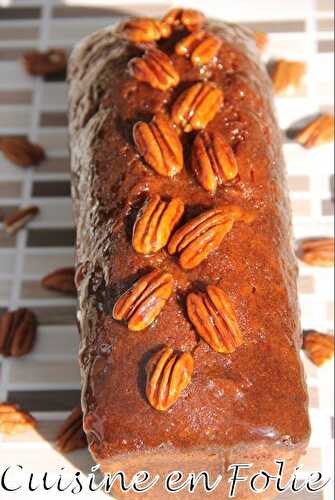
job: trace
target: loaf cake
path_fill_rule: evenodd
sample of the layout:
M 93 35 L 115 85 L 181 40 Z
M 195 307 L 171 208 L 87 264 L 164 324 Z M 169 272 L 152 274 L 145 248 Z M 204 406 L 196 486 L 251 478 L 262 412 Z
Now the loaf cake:
M 107 27 L 87 37 L 74 50 L 69 63 L 70 133 L 73 202 L 77 231 L 77 262 L 76 283 L 79 298 L 80 356 L 84 426 L 92 455 L 106 472 L 124 471 L 128 478 L 142 469 L 163 479 L 147 494 L 128 493 L 131 498 L 165 499 L 173 496 L 164 489 L 163 480 L 170 471 L 178 470 L 186 474 L 207 471 L 212 482 L 221 474 L 223 478 L 218 488 L 207 496 L 227 499 L 231 464 L 253 464 L 242 476 L 264 469 L 270 473 L 278 470 L 274 460 L 286 459 L 286 471 L 289 476 L 306 449 L 310 432 L 304 374 L 299 355 L 301 336 L 297 298 L 297 268 L 291 240 L 291 220 L 280 134 L 274 113 L 270 80 L 259 58 L 253 34 L 238 25 L 206 20 L 198 11 L 174 9 L 162 19 L 134 18 L 115 28 Z M 276 494 L 273 487 L 257 497 L 246 482 L 240 482 L 236 498 L 273 498 Z M 203 498 L 206 494 L 200 483 L 193 495 L 184 490 L 173 498 Z

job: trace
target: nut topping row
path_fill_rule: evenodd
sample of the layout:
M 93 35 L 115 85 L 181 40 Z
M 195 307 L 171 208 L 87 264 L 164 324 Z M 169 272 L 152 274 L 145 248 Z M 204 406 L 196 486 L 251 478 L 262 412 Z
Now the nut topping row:
M 207 126 L 216 116 L 223 104 L 224 97 L 222 89 L 210 81 L 196 81 L 181 92 L 172 104 L 170 115 L 165 112 L 155 113 L 150 122 L 138 121 L 133 128 L 133 139 L 138 152 L 145 162 L 156 174 L 171 178 L 180 173 L 185 165 L 181 134 L 196 132 L 191 153 L 191 168 L 200 186 L 213 195 L 218 187 L 233 181 L 238 175 L 238 166 L 233 150 L 219 130 L 206 130 Z M 166 246 L 168 254 L 177 256 L 180 267 L 185 271 L 195 268 L 220 246 L 225 236 L 230 232 L 237 221 L 252 222 L 254 217 L 237 206 L 221 206 L 208 209 L 179 227 L 185 209 L 183 201 L 178 198 L 163 199 L 159 192 L 148 196 L 138 214 L 133 228 L 132 245 L 136 252 L 144 256 L 159 252 Z M 121 35 L 144 50 L 142 56 L 131 59 L 128 67 L 132 77 L 161 91 L 176 89 L 180 83 L 180 77 L 171 58 L 164 52 L 155 47 L 155 42 L 170 36 L 173 30 L 186 30 L 191 33 L 182 36 L 174 48 L 175 54 L 188 58 L 194 66 L 200 66 L 215 63 L 223 42 L 219 37 L 202 29 L 206 18 L 196 10 L 173 9 L 160 21 L 152 19 L 134 19 L 124 24 Z M 240 330 L 235 312 L 229 299 L 221 288 L 209 284 L 204 292 L 193 291 L 187 294 L 186 309 L 188 318 L 198 335 L 216 352 L 226 354 L 233 353 L 243 342 L 243 336 Z M 140 278 L 116 300 L 112 313 L 114 320 L 126 322 L 129 331 L 141 331 L 148 327 L 158 317 L 174 290 L 175 282 L 172 274 L 155 269 Z M 152 407 L 159 411 L 167 411 L 178 399 L 191 381 L 194 364 L 193 355 L 188 352 L 176 352 L 168 345 L 150 357 L 146 367 L 146 396 Z

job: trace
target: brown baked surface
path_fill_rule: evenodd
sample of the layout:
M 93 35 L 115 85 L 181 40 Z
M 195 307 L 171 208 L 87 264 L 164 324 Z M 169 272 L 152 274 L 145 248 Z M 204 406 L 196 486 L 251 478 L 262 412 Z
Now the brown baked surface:
M 299 354 L 301 335 L 297 297 L 297 268 L 291 242 L 291 221 L 280 135 L 274 115 L 270 80 L 259 59 L 252 34 L 240 27 L 219 22 L 207 22 L 204 29 L 218 35 L 223 41 L 216 64 L 197 68 L 187 58 L 173 54 L 176 39 L 186 35 L 186 31 L 176 31 L 170 38 L 157 42 L 157 46 L 170 55 L 181 81 L 177 88 L 161 91 L 135 79 L 128 70 L 128 60 L 143 54 L 143 48 L 120 38 L 111 27 L 88 36 L 75 50 L 70 60 L 70 125 L 74 208 L 77 227 L 77 263 L 82 266 L 79 294 L 79 321 L 81 336 L 80 360 L 82 373 L 84 424 L 93 457 L 107 468 L 135 463 L 139 471 L 150 457 L 160 456 L 156 463 L 162 463 L 174 454 L 185 454 L 185 470 L 190 466 L 186 455 L 198 454 L 194 463 L 204 463 L 216 454 L 215 469 L 225 470 L 232 461 L 262 451 L 264 466 L 282 455 L 296 461 L 305 448 L 309 437 L 306 388 Z M 133 124 L 139 120 L 149 121 L 157 111 L 169 112 L 178 95 L 193 82 L 209 79 L 224 91 L 224 104 L 206 130 L 221 130 L 233 148 L 239 167 L 239 178 L 211 194 L 202 189 L 190 169 L 190 151 L 195 133 L 182 134 L 185 164 L 181 173 L 172 178 L 159 176 L 139 157 L 132 138 Z M 256 215 L 251 224 L 236 222 L 216 251 L 212 253 L 197 267 L 188 271 L 181 269 L 176 258 L 164 249 L 153 255 L 143 256 L 134 251 L 131 241 L 132 228 L 139 209 L 147 195 L 156 193 L 168 198 L 179 197 L 185 204 L 184 222 L 207 209 L 223 205 L 236 205 Z M 209 284 L 220 286 L 232 303 L 245 342 L 231 354 L 217 354 L 196 333 L 185 313 L 185 297 L 188 292 L 200 289 Z M 170 272 L 175 279 L 175 290 L 155 322 L 144 331 L 130 332 L 125 324 L 112 318 L 114 302 L 140 277 L 154 267 Z M 168 412 L 159 412 L 150 405 L 145 396 L 145 365 L 151 354 L 166 344 L 176 350 L 193 352 L 194 370 L 191 382 Z

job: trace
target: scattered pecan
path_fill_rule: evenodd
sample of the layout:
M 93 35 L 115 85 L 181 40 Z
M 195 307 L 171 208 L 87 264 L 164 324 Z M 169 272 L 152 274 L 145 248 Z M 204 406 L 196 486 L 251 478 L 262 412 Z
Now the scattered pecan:
M 205 128 L 208 123 L 212 120 L 220 109 L 223 102 L 223 92 L 214 83 L 208 82 L 199 82 L 194 84 L 182 93 L 177 99 L 172 108 L 172 119 L 175 124 L 182 127 L 185 132 L 190 132 L 193 130 L 199 130 Z
M 177 8 L 173 9 L 166 14 L 163 19 L 164 22 L 170 25 L 174 28 L 185 28 L 189 31 L 193 31 L 197 30 L 201 28 L 205 21 L 205 17 L 203 13 L 199 11 L 192 9 L 187 9 Z
M 160 21 L 150 18 L 133 18 L 126 22 L 121 26 L 121 35 L 125 38 L 132 42 L 137 43 L 143 43 L 157 41 L 163 38 L 168 38 L 171 34 L 172 30 L 170 25 L 164 21 Z
M 325 114 L 320 116 L 314 120 L 304 128 L 296 134 L 295 139 L 299 143 L 306 148 L 313 148 L 313 147 L 332 142 L 334 139 L 334 116 L 327 114 Z
M 255 31 L 257 32 L 254 32 L 254 37 L 256 44 L 257 48 L 262 52 L 265 50 L 268 44 L 269 40 L 268 34 L 264 32 L 259 31 Z
M 308 357 L 314 364 L 318 366 L 322 366 L 325 362 L 332 359 L 334 355 L 334 337 L 331 335 L 329 335 L 312 330 L 303 330 L 303 345 L 302 347 Z
M 2 137 L 0 140 L 0 149 L 6 158 L 13 163 L 18 166 L 23 167 L 33 166 L 38 164 L 45 159 L 45 154 L 44 150 L 41 146 L 32 143 L 23 137 Z
M 66 52 L 62 49 L 50 49 L 46 52 L 42 52 L 34 51 L 25 53 L 22 58 L 22 62 L 25 69 L 27 73 L 33 76 L 46 76 L 53 75 L 65 72 L 67 67 L 67 57 Z
M 117 320 L 123 320 L 127 321 L 128 329 L 132 331 L 139 331 L 144 329 L 152 323 L 160 313 L 173 291 L 173 278 L 171 274 L 157 270 L 154 270 L 141 278 L 127 291 L 118 299 L 113 308 L 113 318 Z
M 8 434 L 13 435 L 30 430 L 36 428 L 37 424 L 36 420 L 27 412 L 21 409 L 15 404 L 4 403 L 0 403 L 0 433 Z
M 39 214 L 39 208 L 36 206 L 30 206 L 25 208 L 21 209 L 10 215 L 4 219 L 4 225 L 6 232 L 10 234 L 14 234 L 24 227 L 35 217 Z
M 56 446 L 61 452 L 66 453 L 70 452 L 74 450 L 87 447 L 87 442 L 86 435 L 83 429 L 83 415 L 81 407 L 77 407 L 72 410 L 71 414 L 67 417 L 60 429 L 59 433 L 56 439 Z
M 191 381 L 193 371 L 194 361 L 192 355 L 186 352 L 180 353 L 175 353 L 170 347 L 165 347 L 153 355 L 149 360 L 146 367 L 147 380 L 146 389 L 146 395 L 149 402 L 154 409 L 161 411 L 166 411 L 175 403 Z
M 168 251 L 170 255 L 177 253 L 179 254 L 179 263 L 182 268 L 186 270 L 192 269 L 201 263 L 208 255 L 219 247 L 225 236 L 232 228 L 235 221 L 242 220 L 248 223 L 252 221 L 252 216 L 243 212 L 239 207 L 232 206 L 224 208 L 217 208 L 209 210 L 192 219 L 175 232 L 168 245 Z
M 191 34 L 177 43 L 175 50 L 176 54 L 190 58 L 194 65 L 205 65 L 214 62 L 223 43 L 221 39 L 213 34 L 205 31 L 198 31 Z
M 275 93 L 280 94 L 285 92 L 291 88 L 295 88 L 299 86 L 304 75 L 305 71 L 305 63 L 297 61 L 289 61 L 282 59 L 275 62 L 271 72 L 271 77 L 273 85 L 273 89 Z
M 160 195 L 156 194 L 148 198 L 144 206 L 138 215 L 134 226 L 132 242 L 134 248 L 138 253 L 145 254 L 149 254 L 157 252 L 163 248 L 167 243 L 174 228 L 182 216 L 184 211 L 184 203 L 178 198 L 173 198 L 168 202 L 162 201 Z
M 234 154 L 231 147 L 225 140 L 223 136 L 219 130 L 214 130 L 212 133 L 205 130 L 198 133 L 194 142 L 192 150 L 192 168 L 201 186 L 207 191 L 214 193 L 217 189 L 217 185 L 221 185 L 234 179 L 238 173 L 238 165 Z
M 147 50 L 143 56 L 134 58 L 129 61 L 129 68 L 131 73 L 137 80 L 145 82 L 151 85 L 151 87 L 164 91 L 177 86 L 180 80 L 178 73 L 174 67 L 172 62 L 168 55 L 158 49 L 152 48 Z
M 218 286 L 209 285 L 204 293 L 190 293 L 187 297 L 187 312 L 190 320 L 198 333 L 210 346 L 214 351 L 221 353 L 232 353 L 243 343 L 243 339 L 236 317 L 235 313 L 229 301 L 223 291 Z
M 325 237 L 323 238 L 313 238 L 300 240 L 299 245 L 297 249 L 297 255 L 300 260 L 307 264 L 312 266 L 329 267 L 334 267 L 334 239 Z
M 75 270 L 72 266 L 68 268 L 62 268 L 58 269 L 47 275 L 42 279 L 42 285 L 46 288 L 58 292 L 66 294 L 75 295 L 77 292 L 74 280 L 75 274 Z
M 181 171 L 183 167 L 183 150 L 182 145 L 176 131 L 168 118 L 161 113 L 157 113 L 149 124 L 144 122 L 137 122 L 134 127 L 133 132 L 134 141 L 139 152 L 151 168 L 161 175 L 171 177 L 175 175 Z
M 0 317 L 0 354 L 6 357 L 20 357 L 28 353 L 32 350 L 35 341 L 37 328 L 37 320 L 35 314 L 28 309 L 23 308 L 7 312 Z

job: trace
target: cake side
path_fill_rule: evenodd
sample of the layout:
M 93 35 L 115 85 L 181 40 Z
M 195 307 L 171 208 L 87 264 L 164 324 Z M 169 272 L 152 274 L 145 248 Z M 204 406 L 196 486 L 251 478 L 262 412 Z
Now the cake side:
M 251 34 L 238 26 L 210 21 L 203 28 L 221 39 L 221 45 L 214 64 L 198 66 L 184 56 L 175 53 L 175 45 L 188 34 L 177 29 L 169 38 L 156 42 L 159 49 L 169 55 L 180 80 L 177 87 L 159 90 L 136 78 L 129 68 L 129 61 L 142 56 L 145 47 L 123 39 L 117 31 L 108 28 L 91 35 L 76 48 L 70 62 L 70 126 L 74 208 L 77 227 L 77 251 L 81 345 L 80 356 L 83 385 L 84 424 L 93 456 L 108 469 L 119 463 L 139 464 L 162 452 L 166 459 L 174 454 L 198 454 L 198 464 L 216 454 L 214 469 L 225 470 L 246 446 L 254 455 L 259 447 L 268 450 L 268 463 L 284 455 L 294 462 L 306 447 L 309 435 L 306 388 L 299 356 L 300 330 L 296 285 L 297 271 L 291 240 L 291 222 L 280 136 L 274 115 L 269 78 L 258 58 Z M 205 190 L 191 168 L 196 132 L 180 133 L 185 167 L 172 178 L 157 174 L 139 154 L 133 138 L 134 124 L 140 120 L 148 122 L 161 111 L 170 117 L 177 98 L 194 83 L 209 81 L 224 92 L 223 104 L 205 129 L 212 136 L 219 130 L 234 153 L 238 167 L 238 177 L 218 188 L 214 194 Z M 228 211 L 237 206 L 250 220 L 237 219 L 218 248 L 196 267 L 185 270 L 176 256 L 165 248 L 145 256 L 133 249 L 132 234 L 135 220 L 148 195 L 181 200 L 186 209 L 176 228 L 213 208 L 222 207 Z M 216 352 L 198 333 L 187 312 L 187 297 L 192 293 L 203 293 L 209 285 L 221 288 L 235 312 L 242 343 L 231 353 Z M 130 331 L 124 322 L 113 319 L 115 303 L 130 286 L 153 269 L 159 269 L 173 276 L 173 292 L 155 322 L 142 331 Z M 146 366 L 152 355 L 167 345 L 177 352 L 192 353 L 194 365 L 191 381 L 168 411 L 160 412 L 151 405 L 146 393 Z

